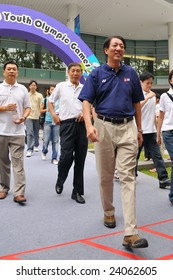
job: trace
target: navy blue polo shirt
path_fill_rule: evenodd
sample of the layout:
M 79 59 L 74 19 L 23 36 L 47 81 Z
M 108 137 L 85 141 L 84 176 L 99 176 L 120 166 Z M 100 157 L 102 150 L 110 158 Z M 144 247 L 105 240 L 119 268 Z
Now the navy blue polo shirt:
M 137 103 L 144 99 L 143 93 L 140 82 L 139 78 L 135 70 L 130 66 L 122 63 L 120 68 L 117 72 L 111 67 L 106 63 L 94 69 L 87 78 L 84 85 L 78 98 L 82 101 L 86 100 L 92 104 L 94 103 L 95 111 L 100 114 L 107 117 L 120 118 L 124 118 L 135 115 L 135 109 L 133 103 Z

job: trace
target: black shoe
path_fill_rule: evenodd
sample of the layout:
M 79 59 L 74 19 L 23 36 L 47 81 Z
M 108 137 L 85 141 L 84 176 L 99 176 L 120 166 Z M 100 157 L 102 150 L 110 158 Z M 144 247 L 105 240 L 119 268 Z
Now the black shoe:
M 171 183 L 169 179 L 165 179 L 167 180 L 163 180 L 159 181 L 159 188 L 163 189 L 167 188 L 170 188 Z
M 57 182 L 55 186 L 55 189 L 57 194 L 61 194 L 63 190 L 63 185 L 62 185 Z
M 72 194 L 71 198 L 77 202 L 83 204 L 85 203 L 85 199 L 78 193 L 75 194 L 73 191 Z

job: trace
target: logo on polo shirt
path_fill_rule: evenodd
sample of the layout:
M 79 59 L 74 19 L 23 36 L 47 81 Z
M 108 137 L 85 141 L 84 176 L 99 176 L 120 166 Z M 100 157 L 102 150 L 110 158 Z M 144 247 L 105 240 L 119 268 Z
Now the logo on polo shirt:
M 129 82 L 130 80 L 130 78 L 125 78 L 124 76 L 124 82 Z
M 106 79 L 104 79 L 103 78 L 102 83 L 105 83 L 106 81 Z

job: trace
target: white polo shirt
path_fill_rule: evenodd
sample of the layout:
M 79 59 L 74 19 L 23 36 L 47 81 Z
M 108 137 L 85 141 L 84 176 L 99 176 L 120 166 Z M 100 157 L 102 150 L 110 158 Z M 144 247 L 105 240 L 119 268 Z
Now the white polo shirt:
M 161 131 L 173 130 L 173 102 L 169 97 L 167 94 L 168 93 L 162 93 L 160 99 L 160 111 L 164 112 L 164 117 L 162 126 Z M 170 94 L 173 96 L 173 90 L 171 87 L 168 92 Z
M 17 113 L 19 117 L 19 118 L 23 117 L 24 109 L 29 107 L 30 109 L 31 105 L 30 104 L 28 91 L 25 86 L 16 82 L 15 84 L 11 86 L 4 81 L 4 82 L 0 84 L 0 106 L 5 106 L 9 104 L 10 103 L 16 103 L 17 107 Z M 24 123 L 18 124 L 13 123 L 12 116 L 12 112 L 8 111 L 0 111 L 0 135 L 9 136 L 25 135 L 25 130 Z
M 142 125 L 143 134 L 154 133 L 156 132 L 155 119 L 156 121 L 156 97 L 154 96 L 148 100 L 143 106 L 141 109 L 141 113 Z M 144 95 L 145 99 L 147 95 L 147 93 L 143 91 Z
M 67 82 L 62 82 L 56 85 L 55 89 L 54 90 L 50 96 L 49 99 L 50 104 L 51 103 L 55 103 L 58 99 L 59 101 L 59 116 L 61 121 L 64 120 L 74 118 L 76 118 L 81 114 L 82 110 L 82 103 L 78 98 L 78 97 L 83 86 L 80 82 L 79 85 L 77 87 L 69 81 L 65 81 Z

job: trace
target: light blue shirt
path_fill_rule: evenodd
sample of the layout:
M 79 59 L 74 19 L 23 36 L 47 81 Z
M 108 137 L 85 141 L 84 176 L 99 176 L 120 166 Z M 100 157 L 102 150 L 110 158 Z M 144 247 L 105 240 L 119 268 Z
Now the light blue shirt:
M 47 110 L 45 118 L 45 122 L 53 123 L 51 122 L 53 121 L 51 113 L 48 111 Z M 59 113 L 59 104 L 58 99 L 55 103 L 55 111 L 58 116 Z M 48 108 L 48 99 L 50 98 L 46 97 L 46 108 Z M 45 98 L 42 102 L 43 105 L 44 103 Z

